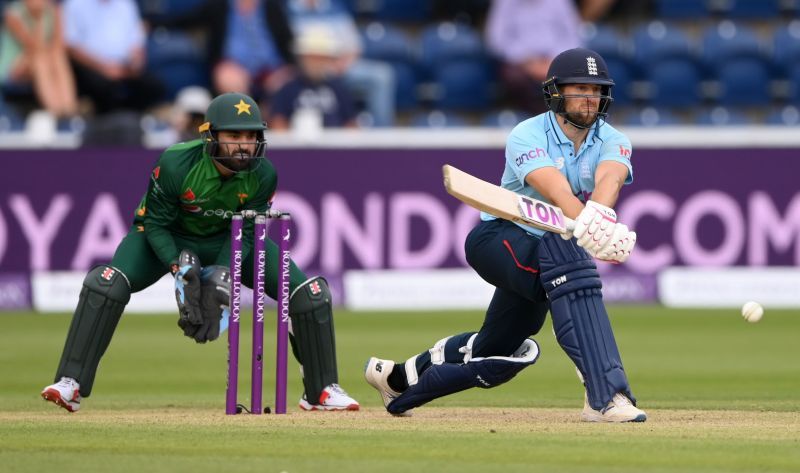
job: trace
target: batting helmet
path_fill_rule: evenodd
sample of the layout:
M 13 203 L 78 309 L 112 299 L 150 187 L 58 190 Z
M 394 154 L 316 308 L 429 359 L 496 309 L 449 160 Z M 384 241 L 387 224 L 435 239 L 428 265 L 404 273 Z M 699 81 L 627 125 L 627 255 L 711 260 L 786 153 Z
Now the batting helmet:
M 227 156 L 218 156 L 220 145 L 218 131 L 256 131 L 256 148 L 252 158 L 264 158 L 266 150 L 266 142 L 264 133 L 267 128 L 266 123 L 262 121 L 261 112 L 256 102 L 247 95 L 239 93 L 227 93 L 218 96 L 211 101 L 206 112 L 205 121 L 199 128 L 204 145 L 204 149 L 207 154 L 218 161 L 229 159 Z
M 553 59 L 548 71 L 548 79 L 542 85 L 545 101 L 549 110 L 561 115 L 565 114 L 564 105 L 565 96 L 561 92 L 559 86 L 567 84 L 597 84 L 601 86 L 600 102 L 597 115 L 605 120 L 610 105 L 613 100 L 611 93 L 614 82 L 609 75 L 607 66 L 604 60 L 597 52 L 584 48 L 574 48 L 561 53 Z M 569 122 L 579 128 L 588 128 L 591 124 L 584 126 Z

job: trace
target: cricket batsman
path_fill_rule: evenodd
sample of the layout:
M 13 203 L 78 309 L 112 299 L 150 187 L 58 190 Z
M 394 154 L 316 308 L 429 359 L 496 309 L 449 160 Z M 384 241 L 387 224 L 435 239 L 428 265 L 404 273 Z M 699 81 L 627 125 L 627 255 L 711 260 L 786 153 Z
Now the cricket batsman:
M 614 207 L 622 185 L 632 182 L 631 145 L 627 137 L 605 122 L 614 83 L 603 58 L 594 51 L 577 47 L 563 52 L 553 59 L 542 87 L 548 111 L 519 123 L 507 138 L 501 187 L 555 205 L 576 222 L 573 232 L 561 236 L 485 214 L 465 240 L 467 262 L 485 280 L 496 288 L 480 330 L 450 336 L 436 342 L 433 347 L 400 363 L 373 357 L 366 363 L 365 376 L 368 383 L 378 390 L 389 414 L 408 415 L 412 409 L 443 396 L 473 387 L 490 388 L 503 384 L 537 360 L 540 348 L 531 337 L 539 332 L 549 310 L 557 342 L 574 363 L 585 388 L 585 404 L 580 419 L 591 422 L 645 422 L 647 413 L 637 408 L 603 301 L 595 259 L 618 263 L 626 261 L 634 247 L 637 235 L 617 219 Z
M 245 210 L 265 211 L 270 208 L 277 185 L 277 172 L 266 156 L 265 124 L 257 104 L 251 97 L 237 92 L 217 96 L 207 108 L 205 124 L 200 126 L 201 139 L 177 144 L 164 151 L 151 173 L 147 192 L 136 210 L 132 228 L 117 248 L 110 264 L 93 267 L 85 278 L 53 383 L 42 390 L 41 396 L 71 412 L 79 410 L 83 398 L 90 396 L 97 369 L 132 293 L 143 290 L 169 272 L 175 277 L 175 292 L 179 314 L 178 325 L 183 334 L 201 344 L 219 338 L 221 318 L 229 303 L 230 224 L 233 212 Z M 359 404 L 338 385 L 331 293 L 324 278 L 306 276 L 292 261 L 290 289 L 290 339 L 295 357 L 301 365 L 305 391 L 298 405 L 305 410 L 359 410 Z M 242 283 L 253 287 L 253 221 L 247 220 L 244 227 Z M 266 239 L 267 267 L 278 268 L 278 245 Z M 266 294 L 276 300 L 278 272 L 266 273 Z

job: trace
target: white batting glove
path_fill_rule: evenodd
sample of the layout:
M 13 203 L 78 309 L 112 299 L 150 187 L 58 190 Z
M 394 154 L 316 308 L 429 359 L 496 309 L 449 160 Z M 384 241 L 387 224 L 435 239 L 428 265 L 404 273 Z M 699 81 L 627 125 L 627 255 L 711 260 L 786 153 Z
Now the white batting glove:
M 586 204 L 584 208 L 575 220 L 575 227 L 572 233 L 576 239 L 577 244 L 587 250 L 592 256 L 596 255 L 598 251 L 606 245 L 613 235 L 617 220 L 615 211 L 611 208 L 590 200 Z
M 636 243 L 637 237 L 636 232 L 630 231 L 626 225 L 618 223 L 615 227 L 613 236 L 606 245 L 599 250 L 595 256 L 598 259 L 615 263 L 621 263 L 627 260 L 631 253 Z

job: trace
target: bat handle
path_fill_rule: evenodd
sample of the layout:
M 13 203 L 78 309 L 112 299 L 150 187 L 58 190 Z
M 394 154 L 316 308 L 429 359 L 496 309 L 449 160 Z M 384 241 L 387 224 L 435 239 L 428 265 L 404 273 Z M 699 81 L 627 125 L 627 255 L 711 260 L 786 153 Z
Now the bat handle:
M 575 227 L 575 222 L 574 220 L 567 217 L 564 217 L 565 226 L 568 232 L 573 232 Z

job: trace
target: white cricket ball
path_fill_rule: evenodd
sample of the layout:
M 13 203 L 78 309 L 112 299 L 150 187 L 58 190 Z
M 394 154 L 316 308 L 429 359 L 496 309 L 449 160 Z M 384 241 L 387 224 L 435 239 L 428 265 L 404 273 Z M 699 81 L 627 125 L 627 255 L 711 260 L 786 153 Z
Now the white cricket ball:
M 750 301 L 745 303 L 742 307 L 741 313 L 745 320 L 751 323 L 755 323 L 759 321 L 762 317 L 764 313 L 763 307 L 758 302 Z

